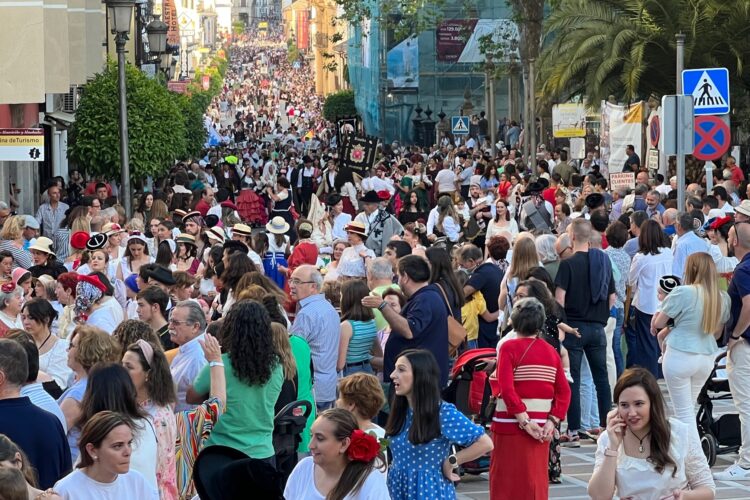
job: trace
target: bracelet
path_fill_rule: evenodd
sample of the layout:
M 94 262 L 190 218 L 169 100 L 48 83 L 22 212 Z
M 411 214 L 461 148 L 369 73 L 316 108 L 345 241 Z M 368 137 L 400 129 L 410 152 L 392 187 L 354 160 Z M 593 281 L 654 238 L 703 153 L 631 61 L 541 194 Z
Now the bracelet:
M 547 416 L 547 420 L 551 421 L 555 426 L 559 425 L 560 424 L 560 420 L 556 417 L 555 416 L 550 414 L 550 415 Z
M 604 450 L 604 455 L 608 457 L 617 457 L 619 456 L 619 452 L 615 450 L 613 450 L 608 447 L 607 446 Z
M 210 362 L 209 363 L 209 367 L 214 367 L 218 366 L 223 367 L 225 366 L 223 362 L 219 361 L 212 361 Z
M 525 420 L 519 423 L 519 428 L 523 429 L 527 428 L 525 427 L 530 423 L 530 419 L 526 418 Z
M 384 301 L 376 308 L 380 311 L 381 311 L 389 304 L 385 301 Z
M 739 340 L 743 337 L 741 336 L 735 337 L 734 335 L 730 335 L 730 338 L 734 340 Z

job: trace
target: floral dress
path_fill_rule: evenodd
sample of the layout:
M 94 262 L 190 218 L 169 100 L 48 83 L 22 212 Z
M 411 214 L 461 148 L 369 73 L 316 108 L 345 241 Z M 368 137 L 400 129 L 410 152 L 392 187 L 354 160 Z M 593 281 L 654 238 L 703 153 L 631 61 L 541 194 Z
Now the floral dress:
M 393 456 L 393 462 L 387 476 L 388 489 L 393 500 L 410 499 L 456 499 L 455 486 L 442 474 L 442 463 L 451 454 L 450 445 L 456 444 L 462 447 L 468 447 L 479 439 L 484 433 L 484 429 L 480 426 L 472 423 L 466 416 L 459 412 L 453 404 L 442 402 L 440 408 L 440 420 L 441 436 L 425 444 L 414 445 L 409 441 L 408 436 L 413 417 L 412 409 L 408 409 L 403 429 L 397 435 L 392 436 L 390 445 Z
M 157 456 L 158 461 L 156 475 L 161 500 L 174 500 L 178 499 L 176 472 L 175 447 L 177 436 L 177 426 L 174 412 L 170 407 L 158 406 L 149 400 L 144 402 L 141 406 L 148 414 L 155 431 L 158 445 Z

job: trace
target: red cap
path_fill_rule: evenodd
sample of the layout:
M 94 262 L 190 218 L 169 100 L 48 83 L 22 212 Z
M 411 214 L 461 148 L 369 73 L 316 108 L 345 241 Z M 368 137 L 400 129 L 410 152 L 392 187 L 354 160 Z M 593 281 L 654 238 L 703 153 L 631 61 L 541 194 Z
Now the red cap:
M 389 191 L 387 190 L 382 190 L 377 192 L 377 195 L 381 200 L 386 201 L 384 200 L 389 200 L 391 196 Z
M 709 226 L 710 229 L 714 229 L 715 230 L 719 228 L 729 222 L 733 220 L 733 217 L 729 216 L 724 216 L 726 217 L 719 217 L 714 220 Z
M 86 250 L 86 244 L 90 237 L 89 233 L 84 231 L 79 231 L 74 233 L 73 233 L 70 240 L 70 244 L 72 248 L 79 250 Z
M 98 288 L 103 293 L 107 291 L 107 287 L 100 279 L 97 275 L 78 275 L 78 282 L 86 282 Z
M 221 201 L 220 206 L 226 208 L 231 208 L 232 210 L 239 211 L 239 208 L 233 202 L 229 200 L 226 200 L 222 202 Z

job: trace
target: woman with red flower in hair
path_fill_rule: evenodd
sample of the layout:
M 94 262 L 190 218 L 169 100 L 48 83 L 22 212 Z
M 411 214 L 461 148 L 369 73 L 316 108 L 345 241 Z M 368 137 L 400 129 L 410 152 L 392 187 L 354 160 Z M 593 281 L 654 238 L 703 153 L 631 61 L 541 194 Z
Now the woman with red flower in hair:
M 284 493 L 285 498 L 299 500 L 382 500 L 390 499 L 384 476 L 376 467 L 376 459 L 382 459 L 379 441 L 374 436 L 359 429 L 356 418 L 347 410 L 337 408 L 327 410 L 320 414 L 312 426 L 312 436 L 309 446 L 311 456 L 305 458 L 299 462 L 289 477 Z

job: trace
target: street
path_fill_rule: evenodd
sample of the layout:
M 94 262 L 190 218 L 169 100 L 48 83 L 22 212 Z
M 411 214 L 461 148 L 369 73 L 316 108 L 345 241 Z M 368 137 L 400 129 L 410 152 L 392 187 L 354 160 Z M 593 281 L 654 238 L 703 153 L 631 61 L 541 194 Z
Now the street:
M 593 470 L 596 444 L 589 440 L 581 440 L 581 448 L 562 448 L 562 461 L 563 483 L 550 486 L 550 498 L 574 500 L 581 500 L 589 498 L 586 492 L 588 482 Z M 489 498 L 489 485 L 486 473 L 479 476 L 464 476 L 457 490 L 459 500 L 485 500 Z M 723 499 L 746 500 L 750 497 L 750 482 L 724 481 L 716 481 L 716 499 Z M 721 471 L 734 462 L 736 454 L 718 455 L 713 471 Z M 715 416 L 735 411 L 731 400 L 715 402 Z M 659 381 L 663 392 L 669 406 L 669 396 L 663 381 Z

